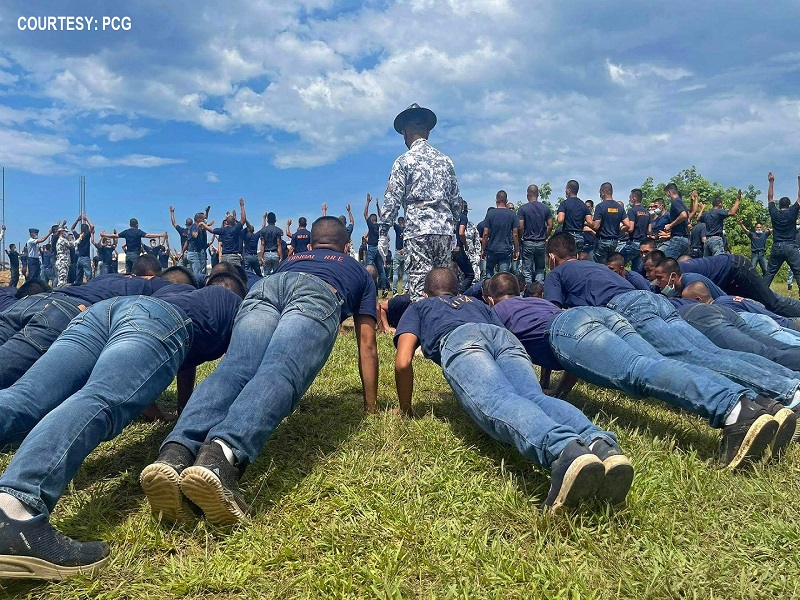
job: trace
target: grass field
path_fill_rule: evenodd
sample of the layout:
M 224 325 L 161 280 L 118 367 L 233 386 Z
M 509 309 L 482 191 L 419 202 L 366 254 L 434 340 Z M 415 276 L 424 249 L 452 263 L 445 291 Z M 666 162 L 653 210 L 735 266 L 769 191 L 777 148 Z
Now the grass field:
M 98 448 L 88 459 L 52 517 L 62 531 L 81 540 L 103 539 L 112 543 L 112 561 L 98 577 L 53 583 L 1 583 L 0 598 L 403 598 L 800 598 L 800 520 L 798 516 L 800 446 L 793 446 L 781 463 L 757 466 L 749 473 L 735 475 L 715 469 L 714 460 L 719 434 L 698 418 L 671 410 L 662 403 L 630 399 L 614 392 L 579 384 L 569 398 L 603 426 L 616 431 L 637 472 L 626 507 L 595 506 L 569 517 L 550 518 L 539 509 L 550 479 L 511 449 L 489 439 L 460 411 L 437 366 L 415 358 L 417 420 L 406 420 L 384 410 L 395 406 L 391 338 L 379 335 L 381 374 L 378 416 L 363 416 L 353 338 L 341 337 L 329 362 L 297 410 L 279 429 L 241 484 L 255 511 L 250 523 L 227 530 L 215 528 L 200 520 L 164 527 L 152 519 L 138 484 L 139 471 L 153 459 L 170 426 L 136 422 L 115 440 Z M 161 399 L 168 405 L 176 399 L 173 387 Z M 12 453 L 0 453 L 0 468 L 6 467 Z

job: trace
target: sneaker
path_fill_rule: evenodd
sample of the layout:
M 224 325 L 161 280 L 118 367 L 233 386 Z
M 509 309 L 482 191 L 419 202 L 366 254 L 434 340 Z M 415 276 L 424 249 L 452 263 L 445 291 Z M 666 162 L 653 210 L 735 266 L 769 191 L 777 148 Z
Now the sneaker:
M 245 519 L 248 507 L 239 490 L 238 481 L 242 473 L 227 460 L 220 445 L 213 442 L 205 442 L 201 448 L 193 466 L 186 468 L 180 478 L 180 487 L 183 494 L 200 507 L 208 520 L 214 524 L 223 525 L 235 524 Z
M 145 467 L 141 473 L 139 480 L 150 505 L 153 516 L 164 521 L 174 523 L 187 514 L 183 496 L 180 486 L 180 476 L 183 471 L 194 463 L 194 458 L 190 450 L 178 443 L 172 442 L 165 444 L 155 462 Z
M 597 456 L 590 452 L 582 442 L 576 440 L 569 443 L 552 465 L 551 472 L 551 486 L 544 504 L 553 514 L 558 514 L 569 508 L 574 508 L 580 502 L 594 496 L 603 482 L 605 471 L 603 463 Z
M 51 526 L 46 515 L 42 514 L 28 520 L 11 519 L 0 509 L 0 578 L 59 580 L 75 575 L 93 575 L 105 565 L 109 558 L 109 547 L 105 543 L 97 541 L 84 543 L 73 540 L 59 532 Z
M 773 439 L 772 446 L 772 454 L 776 456 L 784 451 L 786 447 L 790 444 L 796 435 L 798 418 L 796 413 L 781 403 L 764 396 L 758 395 L 755 399 L 755 403 L 764 408 L 778 423 L 778 429 Z
M 597 439 L 591 445 L 591 451 L 602 461 L 605 471 L 604 479 L 597 492 L 597 498 L 609 501 L 613 505 L 621 504 L 625 499 L 633 482 L 634 470 L 630 462 L 618 446 L 610 444 L 603 439 Z
M 741 397 L 741 413 L 735 423 L 723 427 L 722 439 L 720 445 L 720 461 L 723 467 L 732 470 L 737 468 L 745 463 L 760 459 L 774 438 L 779 426 L 777 421 L 760 405 L 745 397 Z

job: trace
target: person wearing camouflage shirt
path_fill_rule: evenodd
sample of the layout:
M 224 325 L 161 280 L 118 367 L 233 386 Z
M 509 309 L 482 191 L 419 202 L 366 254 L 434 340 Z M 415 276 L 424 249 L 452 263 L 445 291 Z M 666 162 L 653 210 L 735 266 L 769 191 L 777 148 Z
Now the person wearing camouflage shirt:
M 475 225 L 469 220 L 466 227 L 466 251 L 472 265 L 475 276 L 475 280 L 479 280 L 482 274 L 480 270 L 481 258 L 481 238 Z
M 397 116 L 394 122 L 394 129 L 403 135 L 405 143 L 409 150 L 395 160 L 388 180 L 382 214 L 379 221 L 381 238 L 380 245 L 384 257 L 388 251 L 389 245 L 387 233 L 394 222 L 401 206 L 405 209 L 406 228 L 404 232 L 406 288 L 413 301 L 423 298 L 424 281 L 428 272 L 435 267 L 449 267 L 454 246 L 455 225 L 460 215 L 462 202 L 452 160 L 428 143 L 429 132 L 436 124 L 436 116 L 431 110 L 413 104 Z

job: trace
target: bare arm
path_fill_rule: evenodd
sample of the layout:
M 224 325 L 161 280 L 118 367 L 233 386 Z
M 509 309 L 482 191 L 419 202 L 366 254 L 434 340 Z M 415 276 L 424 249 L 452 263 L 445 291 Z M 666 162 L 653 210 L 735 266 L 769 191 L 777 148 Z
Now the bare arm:
M 565 219 L 565 213 L 563 212 L 558 212 L 557 215 L 557 223 L 559 224 L 563 224 Z
M 359 372 L 361 377 L 365 412 L 374 413 L 377 409 L 378 367 L 377 344 L 376 340 L 375 321 L 374 317 L 363 315 L 357 315 L 354 319 L 359 358 Z
M 178 371 L 176 380 L 178 413 L 182 412 L 189 400 L 195 386 L 196 376 L 196 367 L 192 367 L 188 368 L 185 368 Z
M 397 350 L 395 362 L 395 381 L 397 390 L 399 406 L 400 411 L 408 416 L 413 416 L 414 413 L 412 403 L 414 377 L 413 370 L 413 358 L 416 348 L 419 344 L 419 339 L 413 333 L 402 333 L 397 340 Z
M 174 208 L 174 206 L 170 205 L 169 208 L 171 223 L 174 228 L 177 228 L 177 223 L 175 219 Z
M 291 229 L 292 220 L 288 218 L 285 233 L 288 238 L 292 237 Z
M 553 222 L 552 215 L 547 221 L 546 239 L 547 238 L 549 238 L 553 230 Z
M 354 225 L 354 218 L 351 210 L 351 206 L 349 203 L 346 205 L 346 209 L 348 216 L 350 225 Z
M 750 234 L 750 230 L 748 230 L 746 226 L 742 223 L 744 222 L 739 221 L 740 228 L 748 235 Z
M 769 184 L 768 187 L 768 202 L 770 203 L 774 202 L 774 174 L 771 172 L 769 172 L 768 177 Z
M 365 220 L 369 220 L 369 208 L 372 200 L 371 196 L 368 192 L 366 196 L 366 201 L 363 215 Z
M 734 216 L 738 211 L 742 195 L 742 191 L 738 190 L 737 198 L 729 212 L 729 216 Z
M 243 226 L 246 223 L 247 219 L 246 215 L 245 202 L 244 200 L 241 196 L 239 199 L 240 213 L 241 211 L 240 218 L 240 222 Z
M 70 231 L 74 231 L 77 225 L 81 220 L 81 215 L 79 215 L 74 222 L 70 228 Z

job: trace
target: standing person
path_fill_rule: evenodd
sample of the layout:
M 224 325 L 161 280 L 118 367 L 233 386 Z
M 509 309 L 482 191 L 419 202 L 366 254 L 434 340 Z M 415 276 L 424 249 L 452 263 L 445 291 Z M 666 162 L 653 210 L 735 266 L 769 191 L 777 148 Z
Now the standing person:
M 767 239 L 772 233 L 772 229 L 765 230 L 762 223 L 756 223 L 754 230 L 749 230 L 740 220 L 739 224 L 750 240 L 751 244 L 751 262 L 754 268 L 760 267 L 762 275 L 766 275 L 767 271 L 767 261 L 765 256 L 766 252 L 766 243 Z
M 289 254 L 305 252 L 309 249 L 310 243 L 310 233 L 307 227 L 307 219 L 301 216 L 298 220 L 298 228 L 293 235 L 291 232 L 291 228 L 292 220 L 288 218 L 286 228 L 286 235 L 290 242 L 291 249 Z
M 545 243 L 553 228 L 553 219 L 551 209 L 546 205 L 539 201 L 539 189 L 537 185 L 533 184 L 528 186 L 526 194 L 528 202 L 518 210 L 519 230 L 522 234 L 522 247 L 523 273 L 527 285 L 535 280 L 543 284 L 545 276 Z
M 475 224 L 468 220 L 466 231 L 466 250 L 470 260 L 476 280 L 482 278 L 481 266 L 482 262 L 481 256 L 482 252 L 481 237 Z
M 39 228 L 29 228 L 29 238 L 26 243 L 27 257 L 26 265 L 27 269 L 26 276 L 26 280 L 41 279 L 41 267 L 39 245 L 44 242 L 50 235 L 50 231 L 44 236 L 37 239 L 39 232 Z
M 169 207 L 171 223 L 179 235 L 180 237 L 180 242 L 179 246 L 182 250 L 187 243 L 189 231 L 193 224 L 192 218 L 186 218 L 184 227 L 178 225 L 175 219 L 174 208 L 171 204 Z M 190 268 L 191 266 L 188 261 L 183 252 L 180 253 L 180 261 L 181 265 Z
M 374 265 L 378 273 L 378 287 L 384 298 L 387 294 L 389 285 L 383 264 L 385 254 L 388 252 L 388 246 L 383 253 L 378 251 L 378 244 L 380 236 L 380 227 L 378 224 L 378 219 L 381 214 L 380 207 L 376 197 L 376 209 L 377 213 L 370 213 L 370 205 L 372 201 L 371 195 L 367 194 L 364 210 L 364 217 L 368 228 L 367 239 L 367 249 L 365 260 L 366 265 Z
M 77 256 L 76 267 L 76 284 L 88 283 L 92 279 L 93 273 L 91 258 L 91 238 L 95 228 L 88 216 L 84 214 L 78 216 L 72 225 L 71 230 L 76 239 L 80 237 L 80 241 L 76 245 L 76 252 Z M 80 234 L 75 229 L 79 222 L 81 222 Z
M 484 230 L 482 240 L 483 255 L 486 259 L 486 271 L 483 275 L 484 279 L 491 277 L 496 266 L 500 272 L 509 272 L 512 259 L 516 260 L 519 255 L 519 220 L 515 212 L 508 210 L 507 205 L 507 194 L 503 189 L 496 193 L 496 208 L 488 208 L 484 223 Z
M 46 244 L 41 251 L 42 278 L 48 285 L 55 286 L 57 285 L 57 281 L 56 272 L 54 266 L 54 262 L 53 253 L 51 249 L 51 244 Z
M 455 230 L 456 246 L 453 251 L 452 256 L 453 261 L 464 276 L 460 288 L 462 291 L 470 288 L 475 278 L 475 273 L 469 256 L 467 252 L 467 246 L 466 234 L 468 222 L 468 207 L 466 202 L 463 202 L 461 213 L 457 222 Z
M 645 241 L 648 237 L 650 224 L 650 216 L 648 211 L 642 204 L 642 189 L 635 188 L 630 191 L 629 197 L 629 201 L 631 205 L 626 214 L 627 219 L 631 227 L 627 242 L 619 251 L 623 255 L 626 264 L 631 263 L 631 269 L 635 272 L 641 272 L 643 267 L 640 251 L 641 243 Z
M 462 209 L 462 201 L 452 160 L 427 142 L 430 132 L 438 122 L 436 116 L 431 110 L 414 103 L 395 117 L 394 129 L 402 135 L 408 151 L 396 159 L 392 167 L 385 194 L 384 210 L 379 223 L 384 253 L 388 250 L 388 240 L 386 236 L 401 207 L 405 208 L 406 228 L 404 233 L 405 265 L 407 283 L 406 287 L 413 301 L 422 298 L 425 276 L 434 267 L 449 267 L 454 246 L 453 232 Z
M 265 216 L 267 224 L 260 232 L 261 242 L 259 260 L 263 268 L 263 276 L 269 275 L 277 270 L 278 266 L 285 256 L 282 245 L 282 230 L 275 225 L 276 221 L 276 216 L 274 212 L 267 212 Z
M 253 225 L 248 221 L 245 226 L 243 233 L 243 252 L 244 268 L 250 271 L 259 277 L 262 276 L 258 253 L 258 249 L 260 237 L 260 232 L 255 232 Z
M 699 258 L 704 256 L 705 250 L 705 245 L 707 241 L 707 227 L 705 222 L 703 222 L 701 213 L 700 219 L 695 225 L 691 227 L 690 234 L 690 250 L 689 255 L 693 258 Z
M 96 247 L 99 264 L 99 270 L 100 274 L 108 274 L 114 272 L 112 269 L 112 254 L 114 253 L 114 249 L 112 240 L 107 238 L 101 238 L 99 243 L 95 241 L 94 232 L 91 233 L 92 244 Z
M 591 226 L 596 233 L 597 237 L 593 254 L 593 261 L 604 265 L 609 256 L 616 252 L 619 241 L 621 224 L 627 219 L 623 206 L 613 199 L 613 188 L 611 182 L 604 182 L 599 189 L 601 202 L 596 206 Z
M 392 271 L 392 294 L 398 294 L 398 285 L 402 277 L 404 292 L 406 287 L 404 272 L 405 256 L 403 235 L 405 228 L 405 221 L 404 217 L 398 217 L 397 222 L 392 226 L 395 236 L 395 251 L 393 254 Z
M 723 208 L 722 198 L 717 196 L 712 201 L 712 209 L 699 218 L 705 223 L 707 229 L 706 236 L 706 241 L 704 247 L 704 256 L 714 256 L 725 252 L 725 246 L 723 236 L 723 220 L 738 213 L 742 193 L 739 189 L 735 202 L 729 211 Z
M 126 267 L 126 275 L 132 272 L 133 265 L 142 252 L 142 245 L 141 241 L 143 238 L 150 239 L 157 239 L 162 235 L 167 236 L 166 231 L 162 234 L 148 234 L 141 230 L 137 219 L 133 218 L 129 221 L 130 228 L 116 234 L 109 234 L 101 232 L 101 238 L 108 238 L 116 241 L 120 238 L 125 239 Z
M 686 207 L 675 183 L 669 183 L 663 188 L 666 195 L 670 200 L 669 222 L 664 225 L 664 231 L 670 233 L 670 239 L 664 251 L 667 257 L 675 259 L 689 251 L 688 228 L 689 211 Z
M 18 284 L 20 275 L 20 263 L 19 254 L 16 249 L 16 245 L 12 243 L 5 251 L 9 259 L 10 273 L 10 287 L 16 288 Z
M 764 276 L 765 282 L 769 285 L 784 262 L 787 263 L 796 280 L 800 281 L 800 250 L 795 243 L 797 218 L 800 211 L 800 175 L 798 175 L 798 199 L 793 205 L 788 197 L 781 197 L 776 208 L 774 200 L 774 176 L 771 171 L 768 175 L 769 186 L 768 193 L 769 213 L 772 221 L 773 243 L 766 275 Z
M 575 240 L 578 252 L 585 251 L 584 234 L 584 227 L 591 227 L 593 221 L 591 208 L 585 203 L 578 198 L 579 184 L 576 180 L 569 180 L 565 187 L 565 191 L 566 199 L 560 203 L 557 212 L 557 221 L 562 227 L 562 231 L 572 234 Z
M 56 245 L 54 252 L 55 259 L 56 279 L 56 283 L 54 287 L 61 287 L 68 284 L 70 267 L 72 262 L 71 259 L 71 251 L 79 243 L 83 241 L 84 235 L 82 232 L 77 240 L 67 240 L 67 229 L 65 226 L 58 229 L 58 235 Z
M 223 222 L 223 226 L 219 228 L 212 228 L 204 223 L 200 224 L 202 228 L 218 237 L 221 254 L 221 261 L 229 262 L 236 265 L 241 265 L 242 261 L 241 248 L 241 237 L 244 224 L 246 221 L 246 215 L 244 198 L 239 197 L 240 215 L 240 219 L 237 223 L 235 214 L 227 215 Z

